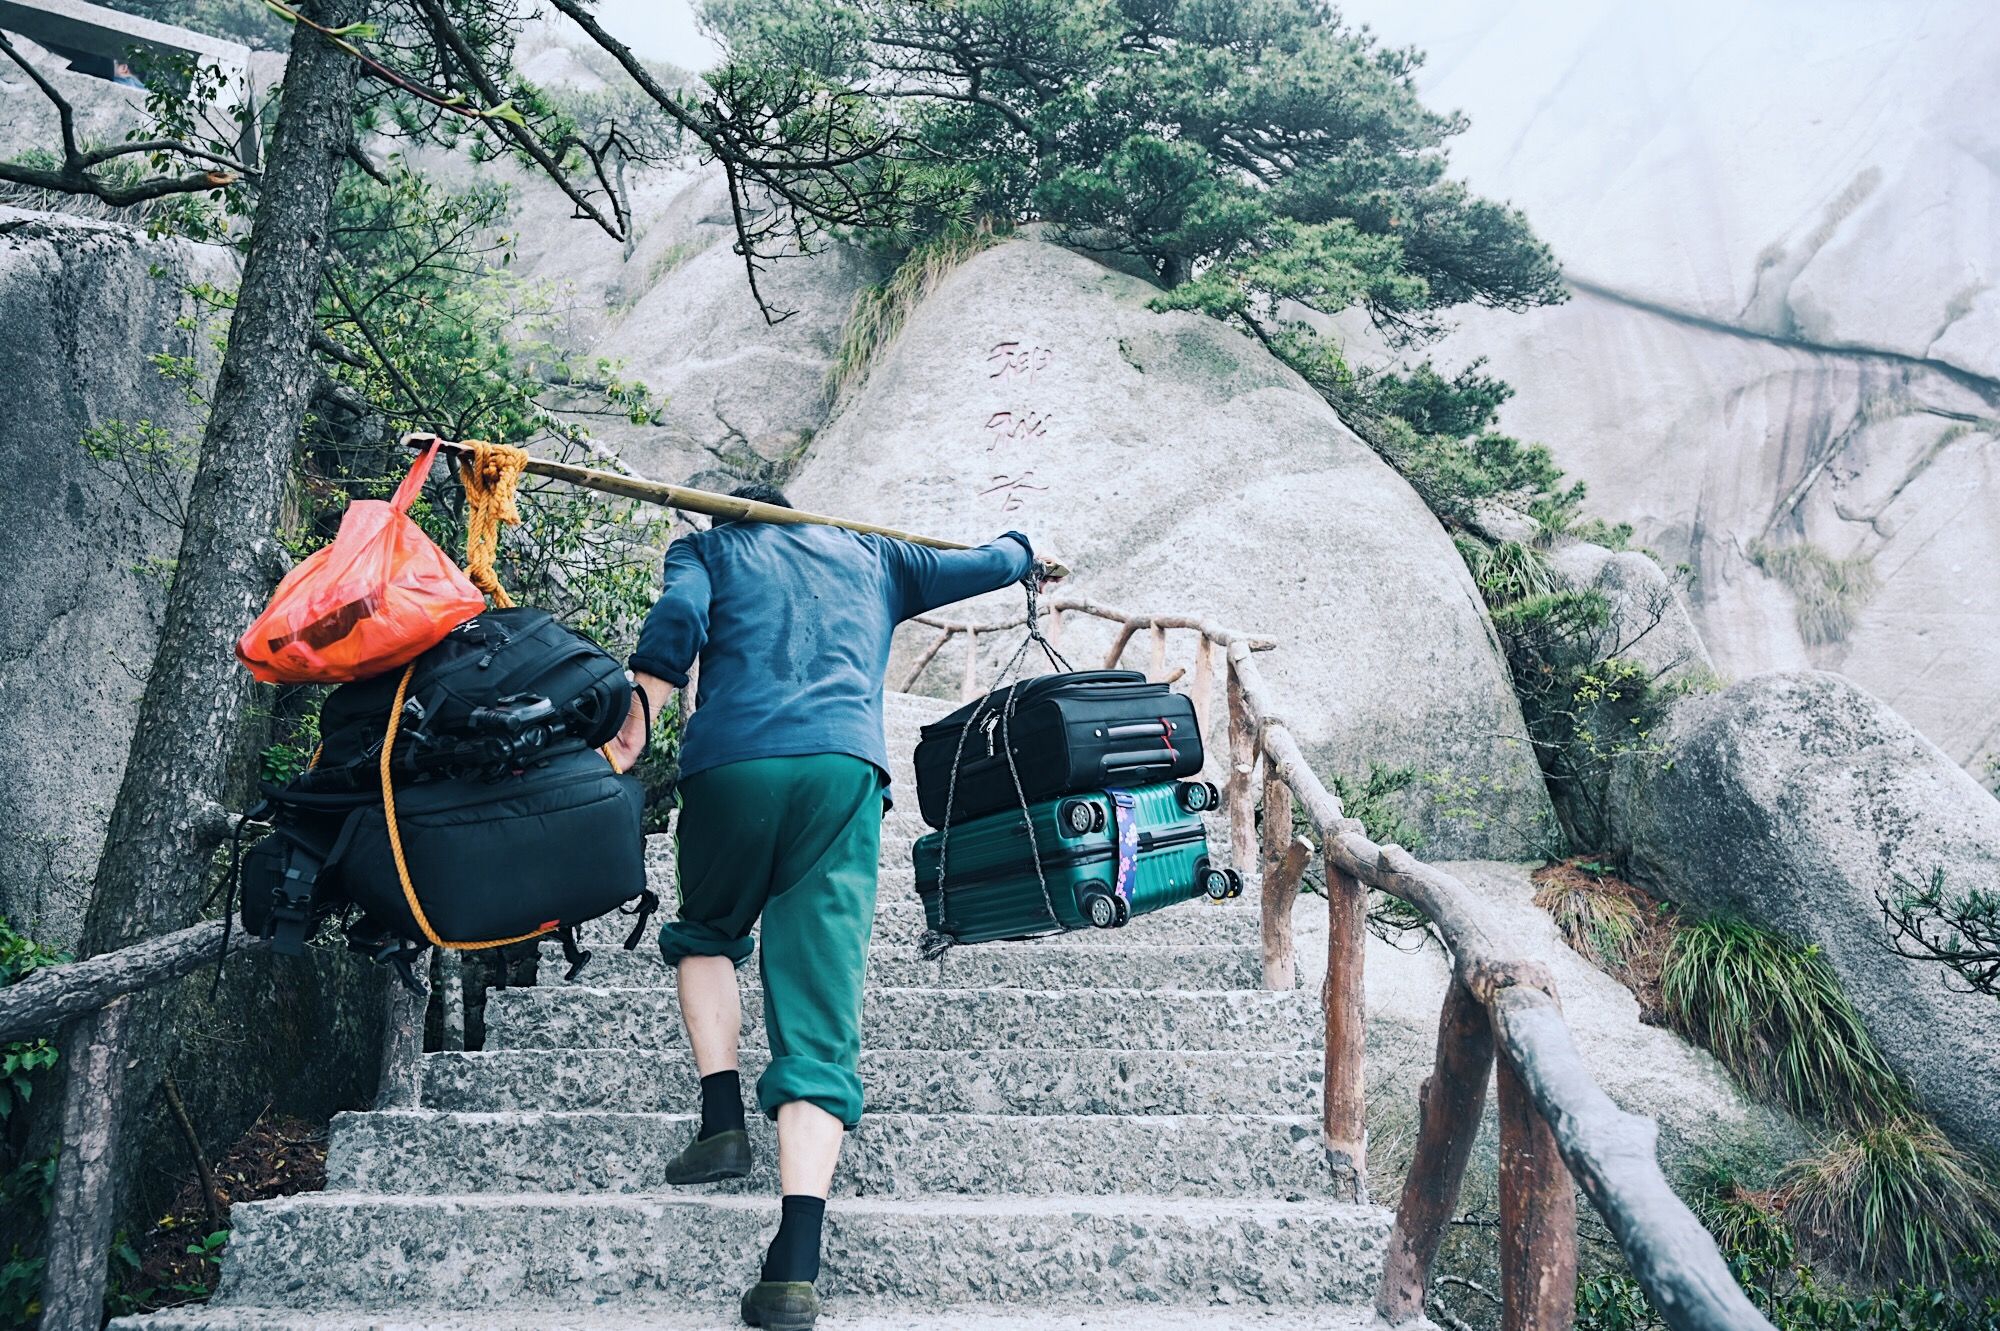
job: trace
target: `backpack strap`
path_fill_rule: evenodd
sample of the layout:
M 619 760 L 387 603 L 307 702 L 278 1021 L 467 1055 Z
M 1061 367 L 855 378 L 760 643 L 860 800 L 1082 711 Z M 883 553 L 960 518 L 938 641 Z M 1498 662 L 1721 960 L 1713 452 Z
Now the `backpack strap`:
M 577 940 L 574 925 L 565 924 L 559 928 L 558 935 L 565 959 L 570 965 L 564 976 L 565 982 L 573 982 L 591 959 L 592 953 L 580 947 Z
M 388 843 L 405 901 L 413 919 L 428 942 L 441 948 L 456 950 L 471 950 L 510 945 L 538 937 L 551 931 L 550 924 L 511 938 L 469 942 L 452 942 L 441 937 L 427 918 L 412 882 L 402 844 L 395 806 L 392 773 L 394 746 L 410 681 L 415 669 L 414 661 L 403 670 L 390 710 L 379 762 L 379 774 Z M 565 956 L 569 957 L 576 944 L 572 937 L 565 939 Z M 583 961 L 573 961 L 574 968 L 580 969 Z
M 649 889 L 642 889 L 635 909 L 629 912 L 620 907 L 621 913 L 633 914 L 637 917 L 633 928 L 623 944 L 624 950 L 630 951 L 635 950 L 642 938 L 650 918 L 658 908 L 660 903 L 657 895 Z

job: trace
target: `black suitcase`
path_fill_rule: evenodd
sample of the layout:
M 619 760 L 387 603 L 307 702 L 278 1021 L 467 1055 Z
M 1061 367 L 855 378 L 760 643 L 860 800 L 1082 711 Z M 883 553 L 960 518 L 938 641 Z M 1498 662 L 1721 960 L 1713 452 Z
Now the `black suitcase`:
M 1204 752 L 1191 699 L 1134 671 L 1103 670 L 1041 676 L 999 689 L 923 728 L 915 754 L 919 807 L 926 822 L 935 829 L 953 823 L 1061 795 L 1121 786 L 1142 786 L 1197 775 L 1204 765 Z M 1012 712 L 1004 721 L 1006 748 L 1002 747 L 1003 716 L 1012 690 Z M 956 760 L 958 772 L 954 790 L 951 773 Z

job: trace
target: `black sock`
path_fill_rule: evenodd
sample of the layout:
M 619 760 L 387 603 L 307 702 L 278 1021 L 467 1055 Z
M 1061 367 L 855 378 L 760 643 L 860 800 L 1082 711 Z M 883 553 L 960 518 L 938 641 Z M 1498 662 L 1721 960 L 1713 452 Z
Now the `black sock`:
M 702 1107 L 698 1140 L 704 1140 L 725 1132 L 744 1130 L 746 1125 L 739 1072 L 733 1069 L 701 1077 Z
M 768 1282 L 815 1282 L 819 1273 L 822 1226 L 826 1200 L 812 1195 L 788 1195 L 782 1197 L 781 1225 L 769 1248 L 763 1267 L 761 1279 Z

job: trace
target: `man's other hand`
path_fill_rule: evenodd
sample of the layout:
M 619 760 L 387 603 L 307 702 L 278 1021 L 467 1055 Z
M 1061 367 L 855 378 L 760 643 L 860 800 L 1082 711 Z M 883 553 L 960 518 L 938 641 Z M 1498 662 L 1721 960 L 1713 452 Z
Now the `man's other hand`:
M 666 680 L 643 672 L 632 672 L 634 688 L 628 716 L 619 732 L 605 748 L 605 752 L 621 773 L 629 771 L 643 755 L 648 743 L 648 704 L 651 718 L 659 717 L 674 688 Z
M 1035 568 L 1039 576 L 1040 585 L 1047 586 L 1059 582 L 1068 575 L 1069 569 L 1067 561 L 1054 554 L 1044 554 L 1035 559 Z

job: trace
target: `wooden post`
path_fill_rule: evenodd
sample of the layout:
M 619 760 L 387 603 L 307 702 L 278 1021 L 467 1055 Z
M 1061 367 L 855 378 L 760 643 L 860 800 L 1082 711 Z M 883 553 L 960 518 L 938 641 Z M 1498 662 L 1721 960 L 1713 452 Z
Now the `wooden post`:
M 1246 876 L 1253 870 L 1256 854 L 1256 836 L 1253 786 L 1257 756 L 1256 724 L 1248 709 L 1238 674 L 1232 663 L 1227 674 L 1228 739 L 1229 769 L 1225 798 L 1229 822 L 1231 865 Z
M 430 990 L 428 965 L 413 967 L 421 992 L 411 993 L 393 972 L 387 978 L 382 1050 L 375 1108 L 379 1110 L 417 1108 L 421 1098 L 423 1043 Z
M 1452 980 L 1440 1014 L 1434 1069 L 1420 1091 L 1420 1120 L 1416 1146 L 1391 1235 L 1377 1309 L 1385 1321 L 1396 1325 L 1423 1315 L 1431 1269 L 1453 1215 L 1478 1130 L 1494 1058 L 1494 1038 L 1489 1014 L 1461 981 Z
M 1263 987 L 1270 990 L 1291 990 L 1297 985 L 1293 916 L 1298 884 L 1307 860 L 1305 844 L 1294 839 L 1292 827 L 1292 793 L 1286 782 L 1268 769 L 1263 789 L 1263 821 L 1259 862 L 1261 939 Z
M 1502 1331 L 1567 1331 L 1573 1324 L 1577 1269 L 1575 1189 L 1552 1132 L 1507 1057 L 1498 1059 L 1500 1262 L 1503 1308 Z
M 1198 633 L 1194 676 L 1191 688 L 1191 696 L 1196 718 L 1197 731 L 1202 740 L 1205 755 L 1210 755 L 1208 766 L 1214 765 L 1210 747 L 1209 722 L 1213 714 L 1214 670 L 1214 646 L 1205 635 Z
M 1167 632 L 1166 627 L 1156 624 L 1151 628 L 1151 665 L 1148 677 L 1156 681 L 1165 680 L 1167 673 Z
M 1103 669 L 1117 669 L 1127 646 L 1137 630 L 1141 621 L 1137 620 L 1126 620 L 1122 625 L 1114 639 L 1113 645 L 1107 653 Z
M 1048 615 L 1047 624 L 1044 633 L 1050 644 L 1060 649 L 1064 620 L 1064 611 L 1059 607 L 1051 610 Z
M 971 701 L 979 696 L 978 677 L 978 634 L 969 627 L 965 632 L 967 647 L 966 660 L 961 688 L 961 701 Z
M 122 998 L 73 1021 L 63 1042 L 64 1096 L 60 1117 L 61 1146 L 50 1209 L 42 1292 L 44 1305 L 40 1324 L 44 1331 L 97 1331 L 102 1323 L 112 1224 L 116 1206 L 116 1165 L 128 1059 L 126 1033 L 132 999 Z
M 453 949 L 437 949 L 437 984 L 441 989 L 442 1049 L 462 1052 L 465 1048 L 465 996 L 461 953 Z
M 1345 1168 L 1351 1177 L 1353 1201 L 1367 1201 L 1366 1121 L 1365 1116 L 1366 1071 L 1365 1066 L 1366 1007 L 1365 978 L 1367 888 L 1339 867 L 1331 853 L 1324 853 L 1323 863 L 1329 914 L 1327 967 L 1322 996 L 1325 1026 L 1325 1069 L 1323 1081 L 1323 1127 L 1325 1143 L 1336 1169 Z

